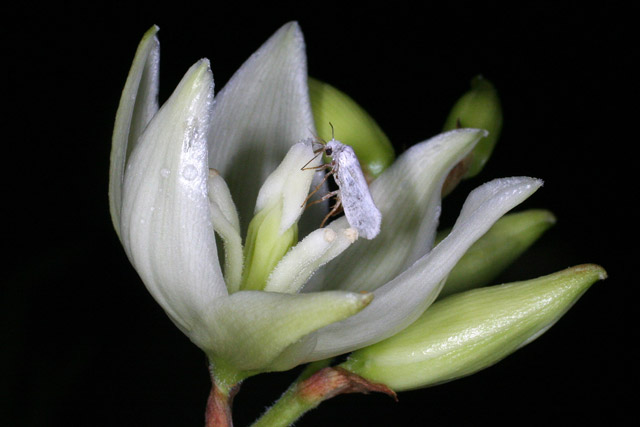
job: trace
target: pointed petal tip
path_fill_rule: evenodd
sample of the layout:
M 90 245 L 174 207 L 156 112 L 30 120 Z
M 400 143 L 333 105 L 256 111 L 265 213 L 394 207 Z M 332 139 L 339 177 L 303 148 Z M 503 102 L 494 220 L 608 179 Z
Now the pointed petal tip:
M 601 266 L 596 264 L 583 264 L 572 267 L 571 270 L 576 273 L 583 273 L 588 274 L 590 273 L 597 274 L 599 280 L 604 280 L 608 278 L 608 274 L 605 269 Z

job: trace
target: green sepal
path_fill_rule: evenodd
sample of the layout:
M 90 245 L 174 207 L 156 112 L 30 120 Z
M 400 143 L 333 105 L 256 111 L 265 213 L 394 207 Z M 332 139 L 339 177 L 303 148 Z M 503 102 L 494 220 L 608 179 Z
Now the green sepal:
M 391 338 L 354 352 L 342 367 L 371 381 L 385 384 L 396 391 L 431 386 L 471 374 L 490 366 L 541 335 L 559 319 L 594 282 L 606 278 L 606 273 L 602 267 L 595 265 L 581 265 L 532 280 L 472 290 L 451 296 L 435 303 L 414 323 Z
M 446 283 L 438 297 L 441 298 L 459 292 L 488 285 L 493 280 L 524 252 L 548 229 L 556 222 L 555 216 L 548 210 L 533 209 L 525 211 L 506 215 L 497 221 L 495 225 L 467 251 L 448 276 Z M 438 233 L 437 242 L 441 241 L 448 233 L 448 229 Z
M 337 139 L 353 148 L 357 156 L 367 180 L 370 181 L 378 176 L 393 162 L 395 155 L 391 142 L 371 116 L 350 97 L 331 85 L 309 77 L 308 82 L 310 99 L 317 132 L 319 137 L 327 141 L 331 139 L 334 134 Z
M 443 131 L 459 128 L 476 128 L 488 130 L 489 135 L 478 143 L 471 154 L 464 178 L 476 176 L 482 169 L 488 160 L 499 137 L 502 128 L 503 118 L 502 110 L 499 98 L 493 84 L 481 76 L 477 76 L 471 80 L 471 89 L 460 98 L 454 105 L 443 127 Z

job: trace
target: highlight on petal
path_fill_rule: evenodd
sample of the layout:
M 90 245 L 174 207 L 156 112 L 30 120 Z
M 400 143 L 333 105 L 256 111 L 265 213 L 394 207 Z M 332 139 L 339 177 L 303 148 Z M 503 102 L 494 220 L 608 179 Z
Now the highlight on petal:
M 538 337 L 552 326 L 578 299 L 594 283 L 607 277 L 604 269 L 596 265 L 581 265 L 532 280 L 473 290 L 451 296 L 435 303 L 415 322 L 399 333 L 386 340 L 354 352 L 342 367 L 371 381 L 383 383 L 396 391 L 431 386 L 471 374 L 490 366 Z
M 224 273 L 226 286 L 229 293 L 236 292 L 240 287 L 244 259 L 243 254 L 242 239 L 240 233 L 239 219 L 227 185 L 216 170 L 209 169 L 208 192 L 211 211 L 211 217 L 214 229 L 219 234 L 223 241 L 225 258 L 225 262 Z
M 440 207 L 440 192 L 443 181 L 452 167 L 473 148 L 477 141 L 485 135 L 484 130 L 470 129 L 461 129 L 439 135 L 411 148 L 404 153 L 370 185 L 370 189 L 376 205 L 382 214 L 381 233 L 373 240 L 360 240 L 339 258 L 324 268 L 326 277 L 323 283 L 313 279 L 306 289 L 315 290 L 328 287 L 355 291 L 360 290 L 371 291 L 392 279 L 431 249 L 434 240 Z M 346 219 L 341 218 L 328 225 L 334 229 L 347 228 Z
M 236 203 L 245 230 L 251 216 L 261 183 L 274 171 L 292 145 L 314 134 L 314 125 L 308 95 L 306 57 L 303 36 L 297 23 L 293 22 L 283 26 L 252 55 L 234 75 L 216 97 L 209 135 L 209 166 L 218 170 L 227 183 Z
M 208 354 L 209 358 L 222 360 L 240 370 L 281 370 L 293 368 L 299 362 L 288 357 L 283 358 L 282 354 L 287 354 L 287 348 L 294 346 L 299 353 L 303 348 L 299 344 L 302 338 L 321 327 L 346 318 L 362 310 L 374 297 L 370 294 L 352 293 L 339 291 L 305 294 L 290 294 L 254 291 L 243 291 L 214 302 L 202 322 L 208 326 L 191 336 L 192 340 Z M 311 350 L 313 346 L 304 346 L 303 356 Z
M 311 233 L 294 247 L 285 255 L 272 272 L 264 289 L 265 291 L 295 293 L 299 291 L 318 268 L 335 258 L 355 242 L 358 236 L 356 230 L 351 228 L 335 231 L 330 228 L 322 228 Z
M 109 193 L 110 211 L 116 232 L 120 237 L 120 219 L 122 207 L 122 189 L 126 163 L 140 136 L 151 119 L 156 113 L 158 109 L 157 97 L 159 86 L 159 43 L 156 35 L 159 28 L 154 25 L 143 37 L 138 47 L 122 93 L 115 121 L 110 160 Z
M 210 120 L 213 91 L 213 80 L 207 60 L 201 60 L 188 71 L 170 98 L 154 117 L 145 130 L 130 157 L 125 174 L 121 222 L 121 238 L 130 260 L 150 292 L 171 318 L 185 332 L 191 331 L 201 312 L 214 298 L 227 294 L 220 269 L 213 229 L 208 191 L 209 168 L 207 162 L 207 130 Z
M 539 209 L 531 209 L 526 211 L 506 215 L 496 222 L 488 232 L 472 245 L 450 273 L 438 299 L 455 293 L 487 285 L 527 249 L 550 227 L 556 222 L 555 216 L 550 211 Z M 445 231 L 439 240 L 443 239 L 449 231 Z
M 478 239 L 503 215 L 535 192 L 543 184 L 540 180 L 524 177 L 515 177 L 495 180 L 483 185 L 472 192 L 463 206 L 461 214 L 449 235 L 428 254 L 422 257 L 407 270 L 383 286 L 374 291 L 375 299 L 368 308 L 348 319 L 328 326 L 317 332 L 318 343 L 310 360 L 316 360 L 344 353 L 377 342 L 394 334 L 414 322 L 436 298 L 449 272 L 472 244 Z

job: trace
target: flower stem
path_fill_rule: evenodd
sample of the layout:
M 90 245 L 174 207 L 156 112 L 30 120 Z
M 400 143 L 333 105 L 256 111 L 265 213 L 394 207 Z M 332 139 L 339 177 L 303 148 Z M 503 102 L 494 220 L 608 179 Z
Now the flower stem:
M 205 427 L 222 427 L 226 426 L 233 427 L 232 414 L 231 410 L 233 398 L 239 389 L 239 384 L 226 392 L 222 388 L 218 387 L 214 381 L 212 385 L 211 391 L 207 401 L 205 416 Z
M 274 405 L 267 410 L 253 425 L 253 427 L 272 427 L 287 426 L 293 423 L 308 411 L 315 408 L 322 402 L 340 394 L 360 392 L 366 394 L 372 391 L 384 392 L 396 399 L 395 393 L 385 385 L 372 383 L 339 367 L 324 367 L 318 371 L 319 365 L 311 364 L 289 388 Z M 319 362 L 327 365 L 330 360 Z M 314 370 L 318 372 L 308 375 Z
M 205 427 L 233 427 L 232 414 L 232 407 L 233 399 L 239 390 L 241 383 L 249 374 L 245 372 L 240 372 L 232 368 L 223 362 L 210 359 L 210 373 L 212 384 L 211 390 L 208 399 L 205 414 Z

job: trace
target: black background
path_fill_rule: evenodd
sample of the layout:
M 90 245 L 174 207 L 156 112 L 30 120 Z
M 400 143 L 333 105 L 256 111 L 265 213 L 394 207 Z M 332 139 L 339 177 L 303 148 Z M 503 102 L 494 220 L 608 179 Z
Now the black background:
M 433 388 L 399 394 L 399 403 L 381 395 L 344 395 L 327 402 L 301 420 L 297 425 L 472 425 L 488 422 L 499 425 L 597 421 L 624 425 L 632 394 L 626 388 L 637 380 L 632 348 L 637 336 L 630 264 L 635 257 L 636 186 L 631 184 L 637 169 L 637 74 L 631 71 L 637 57 L 637 33 L 629 21 L 639 11 L 614 5 L 587 8 L 581 4 L 498 6 L 494 3 L 406 6 L 400 2 L 358 8 L 322 2 L 299 7 L 282 4 L 189 4 L 184 2 L 163 8 L 151 3 L 21 8 L 3 15 L 3 141 L 4 179 L 5 272 L 0 295 L 1 343 L 0 359 L 1 425 L 29 426 L 200 426 L 210 385 L 204 355 L 172 325 L 147 292 L 127 260 L 115 234 L 108 213 L 107 189 L 110 137 L 119 97 L 139 39 L 153 23 L 161 27 L 161 100 L 165 100 L 188 67 L 202 56 L 210 59 L 218 91 L 242 62 L 283 23 L 298 19 L 305 36 L 310 74 L 347 92 L 372 114 L 400 151 L 439 132 L 451 105 L 468 87 L 469 80 L 480 72 L 497 86 L 502 100 L 506 124 L 494 155 L 480 176 L 464 184 L 444 202 L 442 222 L 451 224 L 467 191 L 485 181 L 502 176 L 527 175 L 545 179 L 545 186 L 520 208 L 545 207 L 556 214 L 559 222 L 499 279 L 505 281 L 531 278 L 582 263 L 599 263 L 607 269 L 610 279 L 595 284 L 557 325 L 540 339 L 496 365 L 473 376 Z M 235 401 L 235 425 L 247 425 L 284 390 L 296 372 L 265 375 L 247 380 Z

